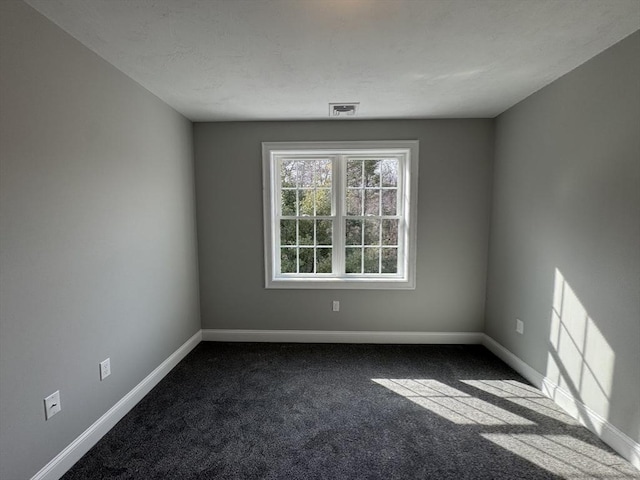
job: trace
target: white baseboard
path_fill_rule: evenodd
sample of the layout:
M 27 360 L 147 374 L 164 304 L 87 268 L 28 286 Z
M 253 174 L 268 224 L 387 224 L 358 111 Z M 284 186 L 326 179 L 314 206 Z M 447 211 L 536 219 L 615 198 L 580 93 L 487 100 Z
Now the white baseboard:
M 636 442 L 582 402 L 574 397 L 568 392 L 549 378 L 543 375 L 528 365 L 507 349 L 487 335 L 484 334 L 483 345 L 499 358 L 511 367 L 538 388 L 571 416 L 577 420 L 590 430 L 638 469 L 640 469 L 640 444 Z
M 38 472 L 31 480 L 58 480 L 65 473 L 87 452 L 152 389 L 196 346 L 202 341 L 202 331 L 198 331 L 128 393 L 78 437 Z
M 284 330 L 242 330 L 220 329 L 202 329 L 202 341 L 240 342 L 309 343 L 336 343 L 401 344 L 482 344 L 484 334 L 473 332 L 469 333 L 451 332 L 419 332 L 341 331 Z

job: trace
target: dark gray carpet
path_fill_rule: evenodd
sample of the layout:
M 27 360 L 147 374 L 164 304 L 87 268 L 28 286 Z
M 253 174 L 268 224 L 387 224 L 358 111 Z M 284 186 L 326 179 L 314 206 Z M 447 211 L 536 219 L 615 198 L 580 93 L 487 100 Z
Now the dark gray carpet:
M 570 419 L 506 365 L 480 346 L 413 346 L 202 343 L 62 478 L 66 479 L 475 479 L 640 478 L 639 472 L 585 429 Z

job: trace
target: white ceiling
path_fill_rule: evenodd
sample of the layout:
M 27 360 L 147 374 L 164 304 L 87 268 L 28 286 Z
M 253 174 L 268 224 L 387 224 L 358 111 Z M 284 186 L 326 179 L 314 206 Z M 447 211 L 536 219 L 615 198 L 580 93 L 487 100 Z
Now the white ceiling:
M 328 119 L 328 102 L 361 102 L 357 118 L 406 118 L 493 117 L 640 28 L 640 0 L 24 0 L 78 40 L 193 121 L 303 119 Z

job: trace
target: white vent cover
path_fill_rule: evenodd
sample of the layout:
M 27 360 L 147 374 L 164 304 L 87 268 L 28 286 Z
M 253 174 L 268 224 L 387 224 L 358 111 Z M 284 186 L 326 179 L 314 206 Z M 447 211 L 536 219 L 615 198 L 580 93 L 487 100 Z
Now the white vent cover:
M 360 102 L 353 102 L 351 103 L 329 103 L 329 113 L 330 117 L 349 116 L 355 116 Z

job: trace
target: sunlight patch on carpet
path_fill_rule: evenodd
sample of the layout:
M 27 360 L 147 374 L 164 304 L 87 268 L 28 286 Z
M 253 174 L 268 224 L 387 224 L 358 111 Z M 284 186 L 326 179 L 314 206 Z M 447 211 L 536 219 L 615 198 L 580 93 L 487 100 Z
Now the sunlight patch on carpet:
M 596 479 L 611 480 L 637 478 L 638 473 L 632 466 L 621 463 L 618 457 L 602 449 L 568 435 L 505 434 L 493 434 L 487 433 L 480 436 L 546 470 L 567 479 Z
M 430 379 L 371 379 L 376 383 L 408 399 L 426 409 L 456 424 L 466 425 L 536 425 L 532 421 L 484 401 L 436 380 Z
M 461 380 L 461 382 L 495 396 L 504 399 L 533 411 L 537 413 L 570 425 L 577 424 L 574 420 L 559 407 L 554 404 L 544 395 L 540 391 L 529 385 L 513 380 Z

